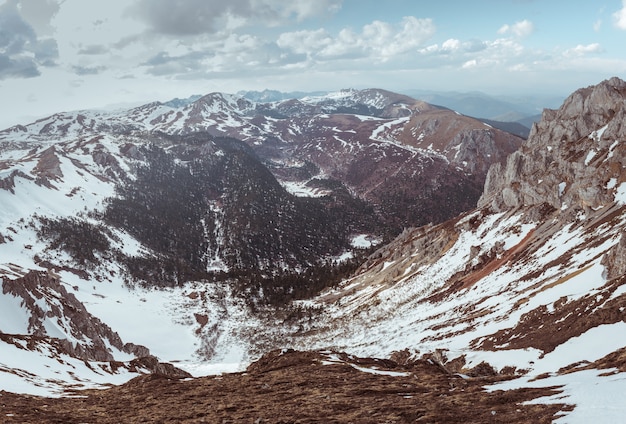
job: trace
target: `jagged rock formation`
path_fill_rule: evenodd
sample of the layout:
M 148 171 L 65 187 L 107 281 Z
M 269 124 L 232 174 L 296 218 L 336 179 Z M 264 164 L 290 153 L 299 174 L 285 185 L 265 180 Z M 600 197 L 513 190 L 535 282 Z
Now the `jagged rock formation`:
M 34 337 L 58 336 L 65 335 L 58 342 L 64 352 L 74 357 L 89 361 L 114 361 L 114 356 L 109 346 L 116 347 L 120 351 L 142 357 L 151 355 L 148 348 L 130 343 L 124 343 L 118 334 L 100 320 L 89 313 L 81 302 L 61 284 L 60 277 L 52 271 L 45 272 L 31 271 L 22 277 L 14 279 L 2 278 L 2 294 L 17 297 L 28 315 L 27 334 Z M 56 328 L 61 329 L 51 333 Z
M 621 142 L 626 136 L 626 82 L 615 77 L 596 85 L 579 90 L 570 96 L 558 110 L 545 110 L 541 122 L 533 126 L 530 136 L 518 151 L 509 156 L 505 165 L 495 164 L 490 170 L 486 180 L 484 194 L 478 202 L 479 206 L 490 205 L 496 212 L 513 208 L 546 204 L 556 209 L 572 208 L 587 211 L 607 205 L 614 200 L 615 187 L 626 180 L 626 146 Z
M 626 237 L 623 233 L 618 243 L 609 250 L 603 258 L 602 263 L 606 271 L 606 279 L 611 280 L 626 275 Z

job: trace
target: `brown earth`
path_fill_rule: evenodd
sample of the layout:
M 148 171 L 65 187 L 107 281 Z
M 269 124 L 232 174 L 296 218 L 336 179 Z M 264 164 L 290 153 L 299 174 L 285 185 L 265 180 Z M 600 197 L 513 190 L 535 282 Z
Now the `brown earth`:
M 565 405 L 526 405 L 521 403 L 538 397 L 555 394 L 558 388 L 526 389 L 486 392 L 483 385 L 511 377 L 496 375 L 469 378 L 448 372 L 434 361 L 423 359 L 402 365 L 390 360 L 361 359 L 342 354 L 328 354 L 312 352 L 273 351 L 249 367 L 247 372 L 191 379 L 173 379 L 156 374 L 137 377 L 124 385 L 104 390 L 75 391 L 62 398 L 46 398 L 0 392 L 0 421 L 8 423 L 169 423 L 400 423 L 426 422 L 449 423 L 548 423 L 569 407 Z M 399 375 L 380 374 L 381 370 L 391 370 Z

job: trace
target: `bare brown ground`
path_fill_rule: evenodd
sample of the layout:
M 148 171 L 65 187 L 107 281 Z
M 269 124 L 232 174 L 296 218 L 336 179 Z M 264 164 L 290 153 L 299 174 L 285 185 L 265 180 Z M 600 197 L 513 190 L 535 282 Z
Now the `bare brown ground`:
M 124 385 L 104 390 L 87 390 L 74 393 L 78 397 L 44 398 L 0 392 L 0 421 L 8 423 L 249 423 L 508 423 L 550 423 L 567 405 L 522 405 L 524 401 L 555 393 L 555 389 L 524 389 L 487 393 L 483 385 L 506 378 L 501 376 L 465 378 L 449 373 L 431 361 L 421 360 L 402 366 L 390 360 L 359 359 L 342 356 L 343 362 L 324 364 L 328 357 L 320 353 L 287 351 L 273 351 L 250 366 L 248 372 L 184 380 L 171 379 L 154 374 L 136 378 Z M 400 376 L 373 374 L 355 369 L 353 365 L 406 372 Z

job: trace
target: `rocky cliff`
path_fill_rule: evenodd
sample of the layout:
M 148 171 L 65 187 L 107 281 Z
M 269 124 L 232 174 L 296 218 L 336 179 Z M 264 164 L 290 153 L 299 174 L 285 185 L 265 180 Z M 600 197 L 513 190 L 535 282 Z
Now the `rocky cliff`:
M 487 176 L 484 193 L 478 202 L 479 206 L 490 205 L 496 212 L 524 206 L 536 206 L 544 204 L 556 209 L 589 211 L 607 205 L 614 200 L 617 187 L 626 180 L 626 145 L 622 142 L 626 136 L 626 82 L 615 77 L 593 86 L 578 90 L 569 97 L 558 110 L 545 110 L 541 121 L 533 126 L 530 136 L 518 151 L 510 155 L 505 164 L 494 164 Z
M 59 337 L 59 344 L 64 352 L 74 357 L 89 361 L 114 361 L 114 356 L 112 349 L 139 357 L 150 356 L 148 348 L 130 343 L 124 343 L 118 334 L 96 317 L 90 314 L 85 307 L 72 293 L 68 293 L 61 281 L 59 275 L 51 271 L 43 272 L 31 271 L 22 277 L 11 280 L 3 276 L 2 281 L 2 293 L 17 298 L 28 317 L 27 334 L 37 337 Z

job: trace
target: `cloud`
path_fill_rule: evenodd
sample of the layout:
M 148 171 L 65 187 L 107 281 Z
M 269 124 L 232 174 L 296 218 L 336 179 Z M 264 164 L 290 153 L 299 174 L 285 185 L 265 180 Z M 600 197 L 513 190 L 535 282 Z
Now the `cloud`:
M 522 20 L 512 25 L 504 24 L 498 31 L 499 34 L 506 35 L 511 34 L 519 38 L 527 37 L 533 33 L 534 27 L 533 23 L 527 20 Z
M 82 66 L 74 65 L 76 66 L 72 66 L 72 69 L 75 74 L 80 76 L 91 75 L 96 75 L 100 73 L 105 70 L 106 70 L 106 67 L 102 66 L 95 66 L 91 67 L 87 66 Z
M 39 76 L 40 73 L 35 63 L 31 60 L 27 58 L 13 57 L 0 53 L 0 79 L 13 78 L 30 78 Z
M 348 29 L 341 30 L 336 37 L 321 29 L 310 31 L 301 31 L 284 33 L 280 35 L 276 44 L 282 49 L 322 61 L 335 58 L 358 57 L 366 57 L 378 62 L 385 62 L 393 58 L 415 50 L 435 33 L 435 27 L 431 19 L 420 19 L 411 16 L 403 18 L 397 26 L 386 22 L 376 21 L 366 25 L 358 32 Z
M 93 45 L 81 46 L 77 53 L 80 55 L 98 55 L 105 54 L 109 52 L 109 50 L 106 46 L 102 45 L 92 44 Z
M 614 23 L 615 27 L 622 30 L 626 30 L 626 0 L 622 0 L 622 8 L 613 14 Z
M 252 71 L 258 72 L 260 67 L 267 66 L 280 61 L 280 53 L 277 47 L 264 42 L 254 36 L 233 34 L 217 43 L 200 46 L 194 49 L 176 53 L 164 50 L 152 56 L 139 65 L 146 68 L 146 73 L 157 76 L 173 76 L 177 78 L 204 78 L 221 72 L 244 73 Z
M 470 69 L 475 68 L 478 66 L 478 62 L 476 59 L 472 59 L 463 63 L 461 67 L 464 69 Z
M 54 33 L 54 29 L 51 22 L 60 9 L 61 2 L 56 0 L 18 0 L 20 14 L 34 29 L 38 34 L 51 36 Z
M 523 46 L 517 38 L 498 38 L 494 40 L 481 40 L 473 39 L 466 41 L 451 38 L 440 44 L 430 45 L 419 50 L 419 59 L 414 62 L 415 68 L 426 69 L 453 69 L 466 71 L 476 69 L 486 69 L 502 72 L 521 69 L 520 64 L 536 60 L 538 53 Z
M 280 48 L 292 51 L 293 53 L 300 54 L 313 54 L 317 51 L 323 50 L 335 42 L 332 37 L 325 29 L 320 29 L 316 30 L 305 30 L 286 33 L 281 34 L 277 40 L 277 44 Z M 340 38 L 349 39 L 351 35 L 343 31 Z M 335 47 L 337 51 L 341 51 L 340 42 Z
M 11 78 L 31 78 L 40 75 L 39 66 L 55 66 L 58 55 L 58 49 L 56 41 L 50 38 L 39 38 L 33 28 L 22 16 L 18 7 L 20 4 L 19 0 L 10 0 L 0 6 L 0 79 Z
M 603 23 L 602 19 L 599 19 L 595 21 L 593 25 L 593 29 L 595 32 L 599 32 L 601 30 Z
M 580 45 L 580 44 L 575 47 L 567 50 L 562 54 L 567 57 L 577 57 L 584 56 L 590 54 L 601 53 L 604 51 L 599 43 L 594 43 L 586 45 Z
M 448 39 L 440 45 L 436 44 L 430 45 L 419 50 L 420 53 L 424 55 L 444 55 L 455 54 L 476 53 L 484 50 L 488 47 L 488 43 L 478 40 L 472 40 L 463 42 L 457 39 Z
M 139 0 L 129 10 L 130 14 L 146 22 L 152 31 L 162 34 L 184 36 L 214 33 L 223 30 L 231 30 L 244 26 L 267 25 L 272 26 L 295 19 L 299 21 L 336 12 L 341 6 L 342 0 L 317 0 L 313 2 L 309 0 L 232 0 L 226 1 L 204 0 L 187 0 L 183 2 L 179 1 L 174 3 L 170 0 Z

